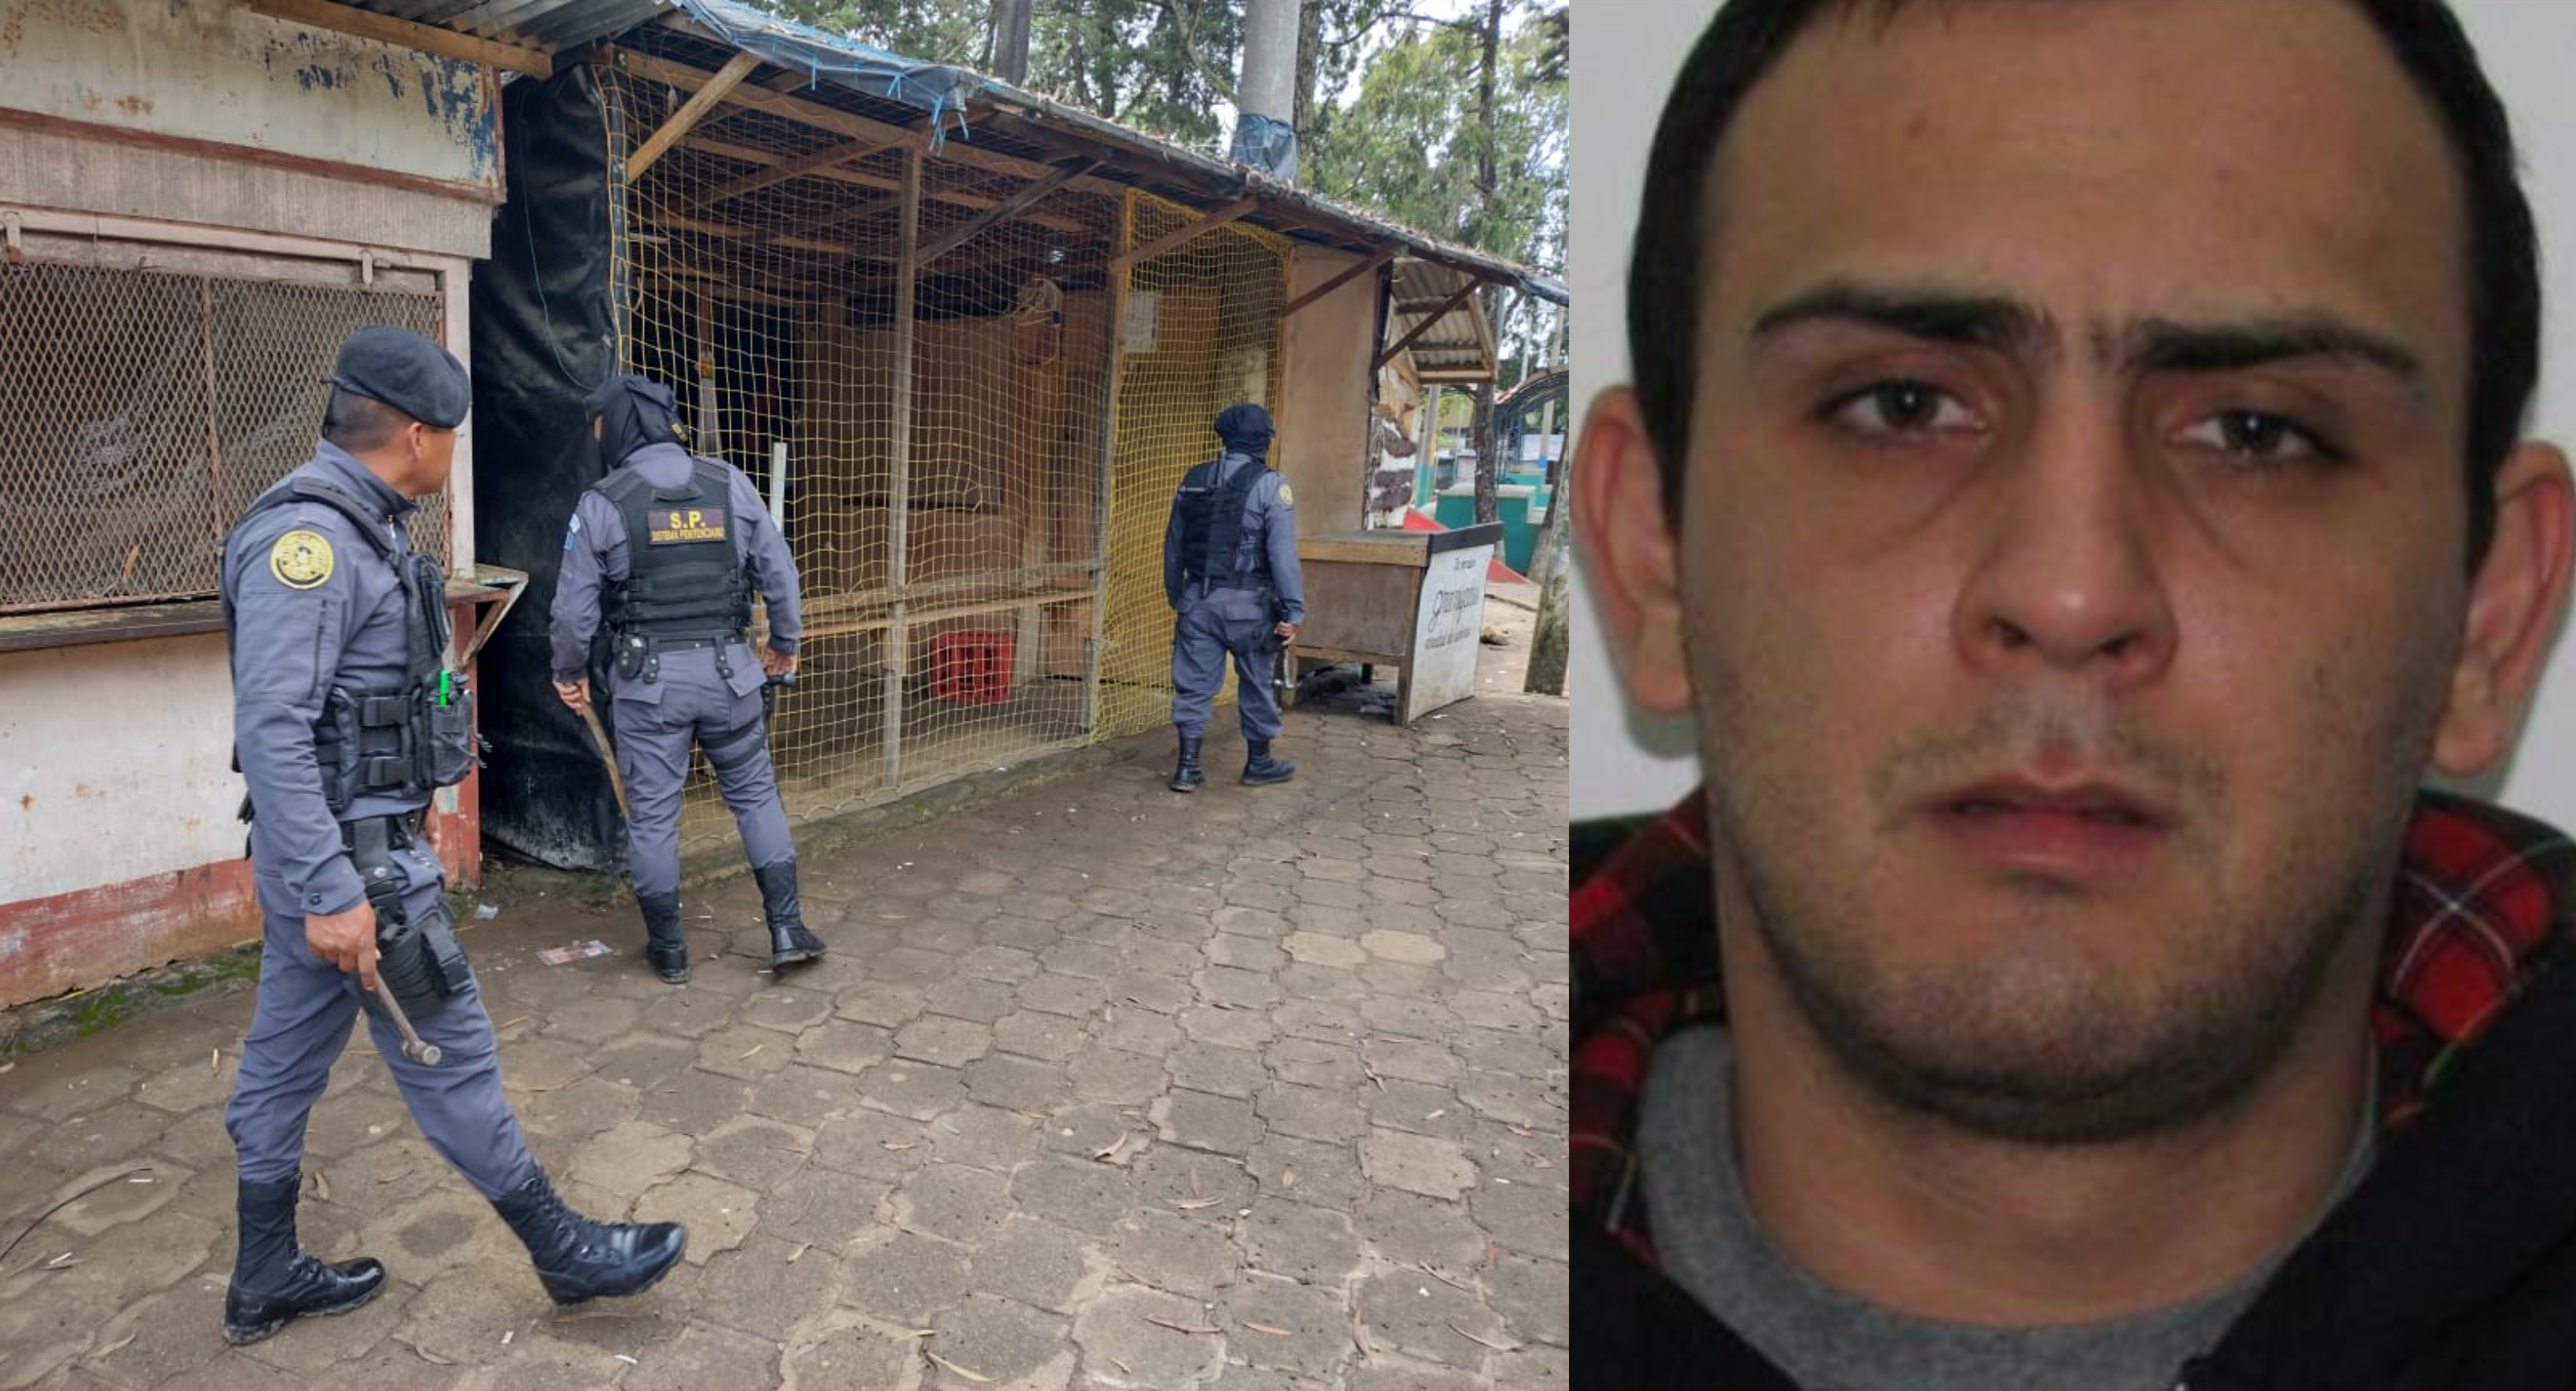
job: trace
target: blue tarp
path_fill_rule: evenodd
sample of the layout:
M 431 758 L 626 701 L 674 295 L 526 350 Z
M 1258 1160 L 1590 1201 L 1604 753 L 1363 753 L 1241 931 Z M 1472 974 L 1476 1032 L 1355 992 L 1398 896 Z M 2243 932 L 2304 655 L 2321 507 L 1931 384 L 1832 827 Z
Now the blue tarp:
M 981 84 L 980 78 L 959 69 L 915 60 L 777 16 L 740 0 L 678 0 L 679 7 L 698 23 L 732 45 L 779 67 L 807 73 L 809 84 L 829 82 L 873 96 L 897 101 L 930 113 L 934 140 L 942 133 L 944 120 L 952 114 L 960 131 L 965 128 L 967 100 Z

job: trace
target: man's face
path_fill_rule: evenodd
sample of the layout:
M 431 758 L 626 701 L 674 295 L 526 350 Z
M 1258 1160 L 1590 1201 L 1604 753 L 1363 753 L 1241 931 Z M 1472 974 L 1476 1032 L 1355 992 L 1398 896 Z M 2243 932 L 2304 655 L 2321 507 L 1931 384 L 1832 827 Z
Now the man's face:
M 2364 20 L 2341 3 L 1940 4 L 1819 21 L 1748 98 L 1718 162 L 1680 548 L 1685 641 L 1729 906 L 1752 915 L 1789 1001 L 1844 1058 L 1908 1104 L 1988 1132 L 2062 1141 L 2151 1131 L 2241 1092 L 2299 1026 L 2329 964 L 2382 907 L 2397 836 L 2443 710 L 2466 594 L 2460 441 L 2467 356 L 2458 181 L 2435 120 Z
M 420 495 L 436 493 L 445 488 L 452 473 L 457 436 L 455 428 L 444 429 L 417 422 L 410 428 L 416 437 L 419 463 L 417 477 L 423 486 Z

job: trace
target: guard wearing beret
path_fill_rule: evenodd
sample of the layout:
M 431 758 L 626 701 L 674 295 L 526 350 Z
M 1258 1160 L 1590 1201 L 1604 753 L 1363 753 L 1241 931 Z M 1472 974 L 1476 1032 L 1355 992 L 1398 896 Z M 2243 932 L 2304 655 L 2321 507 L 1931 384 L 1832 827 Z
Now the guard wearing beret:
M 1187 794 L 1205 783 L 1201 754 L 1204 733 L 1230 657 L 1236 670 L 1240 726 L 1248 750 L 1240 781 L 1253 786 L 1291 778 L 1296 766 L 1271 754 L 1282 720 L 1270 676 L 1278 655 L 1295 637 L 1304 609 L 1291 487 L 1264 462 L 1274 432 L 1270 414 L 1258 404 L 1237 404 L 1219 413 L 1214 428 L 1224 448 L 1220 458 L 1196 466 L 1186 475 L 1171 507 L 1163 547 L 1164 589 L 1175 614 L 1172 717 L 1180 742 L 1172 789 Z
M 503 1098 L 493 1027 L 453 930 L 442 864 L 420 833 L 432 792 L 463 779 L 475 759 L 471 693 L 448 664 L 451 641 L 440 566 L 408 549 L 404 521 L 418 498 L 444 489 L 471 396 L 463 366 L 431 341 L 404 329 L 377 326 L 353 333 L 340 351 L 315 455 L 255 500 L 226 539 L 221 585 L 232 657 L 236 761 L 249 787 L 243 808 L 265 934 L 256 1008 L 224 1119 L 237 1150 L 239 1248 L 221 1327 L 227 1342 L 256 1342 L 300 1315 L 345 1313 L 375 1296 L 386 1270 L 371 1257 L 327 1264 L 298 1250 L 295 1221 L 306 1121 L 360 1012 L 425 1140 L 485 1196 L 528 1247 L 544 1288 L 559 1305 L 644 1290 L 680 1259 L 686 1234 L 675 1224 L 608 1225 L 579 1216 L 557 1197 Z M 380 979 L 425 1044 L 416 1060 L 376 993 Z
M 693 747 L 703 749 L 737 827 L 763 901 L 774 969 L 812 960 L 827 950 L 802 919 L 796 858 L 768 746 L 764 681 L 792 677 L 800 659 L 799 573 L 783 537 L 745 474 L 721 460 L 690 455 L 679 442 L 675 399 L 667 388 L 642 377 L 614 374 L 585 399 L 604 475 L 580 496 L 568 528 L 551 613 L 552 660 L 557 694 L 576 712 L 590 705 L 589 653 L 604 616 L 615 657 L 612 702 L 619 768 L 629 796 L 629 874 L 646 930 L 646 959 L 666 983 L 683 984 L 690 974 L 678 899 L 680 805 Z M 754 592 L 766 602 L 768 637 L 756 657 L 746 637 Z

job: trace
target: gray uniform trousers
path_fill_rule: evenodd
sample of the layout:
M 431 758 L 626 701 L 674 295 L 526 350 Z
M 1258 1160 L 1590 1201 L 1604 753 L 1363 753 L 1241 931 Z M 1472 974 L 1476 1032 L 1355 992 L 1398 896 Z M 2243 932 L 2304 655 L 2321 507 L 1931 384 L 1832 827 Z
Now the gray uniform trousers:
M 1193 583 L 1183 590 L 1173 641 L 1171 721 L 1183 736 L 1202 737 L 1211 715 L 1213 700 L 1220 690 L 1229 656 L 1236 671 L 1240 729 L 1247 742 L 1275 740 L 1283 726 L 1272 678 L 1276 655 L 1265 650 L 1275 627 L 1268 596 L 1260 591 L 1227 588 L 1206 590 Z
M 774 774 L 761 695 L 763 672 L 750 646 L 737 642 L 728 653 L 731 680 L 718 676 L 712 648 L 669 649 L 660 654 L 658 681 L 619 680 L 613 698 L 617 759 L 630 801 L 630 879 L 637 896 L 676 893 L 679 880 L 678 823 L 693 742 L 704 748 L 725 802 L 735 817 L 748 863 L 756 869 L 793 859 L 795 851 Z
M 240 1180 L 249 1184 L 283 1181 L 300 1171 L 308 1114 L 327 1086 L 330 1070 L 349 1040 L 351 1016 L 361 1012 L 359 980 L 313 954 L 306 942 L 303 917 L 274 910 L 263 892 L 264 942 L 255 1013 L 224 1120 L 238 1151 Z M 369 1029 L 426 1141 L 488 1198 L 496 1198 L 525 1180 L 537 1167 L 502 1092 L 495 1034 L 477 985 L 427 1010 L 406 1010 L 419 1035 L 444 1053 L 440 1066 L 425 1066 L 403 1057 L 401 1035 L 389 1019 L 367 1009 Z M 427 845 L 416 842 L 391 854 L 404 879 L 403 902 L 408 914 L 423 914 L 439 903 L 445 888 L 443 868 Z

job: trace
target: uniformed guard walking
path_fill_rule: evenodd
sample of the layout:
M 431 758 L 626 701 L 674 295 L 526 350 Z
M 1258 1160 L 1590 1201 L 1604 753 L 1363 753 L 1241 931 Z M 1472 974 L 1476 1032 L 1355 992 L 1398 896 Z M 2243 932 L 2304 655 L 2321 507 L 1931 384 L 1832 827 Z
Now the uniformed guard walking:
M 787 545 L 747 476 L 723 461 L 690 455 L 678 441 L 675 401 L 666 387 L 622 374 L 605 382 L 585 400 L 607 475 L 581 495 L 569 527 L 552 610 L 552 662 L 557 693 L 576 712 L 590 704 L 589 656 L 605 598 L 614 662 L 613 707 L 617 761 L 629 796 L 630 877 L 647 931 L 646 955 L 663 980 L 677 985 L 689 976 L 678 898 L 678 819 L 693 741 L 705 750 L 761 891 L 775 968 L 821 956 L 826 946 L 802 922 L 795 853 L 771 762 L 766 729 L 765 677 L 793 675 L 798 665 L 800 577 Z M 746 638 L 754 589 L 767 601 L 768 643 L 756 658 Z
M 1291 487 L 1264 462 L 1273 433 L 1271 417 L 1259 404 L 1237 404 L 1219 413 L 1214 428 L 1225 448 L 1221 458 L 1195 467 L 1186 475 L 1173 503 L 1164 538 L 1164 588 L 1175 613 L 1172 717 L 1179 739 L 1178 762 L 1170 787 L 1186 794 L 1205 783 L 1200 750 L 1229 655 L 1236 669 L 1240 725 L 1248 750 L 1241 782 L 1257 785 L 1286 781 L 1296 765 L 1273 757 L 1270 748 L 1282 725 L 1271 673 L 1283 645 L 1294 640 L 1304 610 Z
M 239 1248 L 221 1327 L 229 1343 L 256 1342 L 300 1315 L 344 1313 L 376 1295 L 386 1273 L 371 1257 L 328 1265 L 298 1250 L 295 1221 L 306 1122 L 360 1009 L 425 1140 L 488 1198 L 528 1247 L 545 1288 L 558 1304 L 643 1291 L 680 1259 L 686 1236 L 677 1224 L 601 1225 L 568 1210 L 529 1151 L 502 1093 L 494 1030 L 453 930 L 441 863 L 421 835 L 431 792 L 464 779 L 474 760 L 471 694 L 447 664 L 451 636 L 439 564 L 409 551 L 402 519 L 446 483 L 471 391 L 458 361 L 417 333 L 381 327 L 359 330 L 341 348 L 316 455 L 254 501 L 225 542 L 222 590 L 232 656 L 236 756 L 250 790 L 244 808 L 265 935 L 255 1014 L 225 1118 L 239 1157 Z M 432 1052 L 406 1057 L 398 1027 L 372 993 L 381 979 Z

